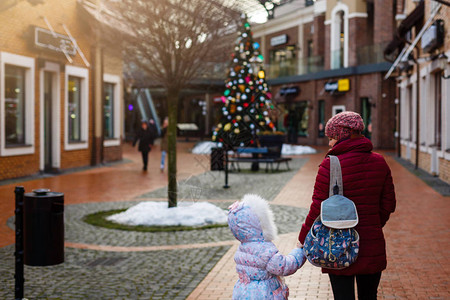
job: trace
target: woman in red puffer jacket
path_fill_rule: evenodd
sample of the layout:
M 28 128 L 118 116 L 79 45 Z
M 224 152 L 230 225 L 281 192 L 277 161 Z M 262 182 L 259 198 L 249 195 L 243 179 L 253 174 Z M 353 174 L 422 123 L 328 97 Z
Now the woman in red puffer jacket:
M 386 260 L 385 241 L 382 229 L 395 209 L 396 203 L 394 187 L 390 169 L 382 156 L 372 152 L 373 146 L 370 140 L 361 135 L 364 125 L 361 115 L 348 111 L 337 114 L 328 121 L 324 133 L 330 138 L 328 155 L 334 155 L 338 157 L 341 165 L 343 181 L 343 194 L 354 202 L 358 212 L 359 222 L 356 228 L 360 237 L 360 243 L 359 254 L 356 262 L 349 267 L 341 270 L 335 270 L 322 268 L 322 272 L 329 274 L 335 300 L 336 299 L 354 300 L 354 281 L 356 276 L 359 299 L 376 299 L 381 273 L 386 267 Z M 330 160 L 327 156 L 320 165 L 314 188 L 311 207 L 299 234 L 299 243 L 303 244 L 306 236 L 312 225 L 320 213 L 321 202 L 329 197 Z

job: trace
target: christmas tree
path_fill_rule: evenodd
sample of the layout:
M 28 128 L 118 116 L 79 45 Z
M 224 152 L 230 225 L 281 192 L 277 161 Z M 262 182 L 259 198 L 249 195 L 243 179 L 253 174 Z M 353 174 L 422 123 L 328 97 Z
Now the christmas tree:
M 273 106 L 271 100 L 271 96 L 265 78 L 265 70 L 262 68 L 263 56 L 259 53 L 260 45 L 253 40 L 252 32 L 246 16 L 244 15 L 242 19 L 242 24 L 238 34 L 239 36 L 237 40 L 225 85 L 226 89 L 221 98 L 224 104 L 222 108 L 222 117 L 220 122 L 213 133 L 212 140 L 218 143 L 218 147 L 232 148 L 238 146 L 257 146 L 257 133 L 261 131 L 276 131 L 269 113 Z

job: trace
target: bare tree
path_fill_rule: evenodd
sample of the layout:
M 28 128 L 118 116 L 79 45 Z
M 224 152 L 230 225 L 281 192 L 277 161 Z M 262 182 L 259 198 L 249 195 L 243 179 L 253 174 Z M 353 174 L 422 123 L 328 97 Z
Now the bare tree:
M 236 27 L 239 20 L 239 13 L 216 0 L 123 0 L 118 4 L 122 19 L 132 33 L 127 37 L 125 44 L 127 59 L 133 62 L 144 71 L 153 82 L 165 88 L 167 94 L 169 123 L 168 132 L 168 177 L 169 181 L 168 190 L 168 197 L 169 207 L 177 207 L 176 152 L 177 114 L 180 92 L 189 85 L 192 80 L 200 77 L 205 72 L 207 67 L 211 67 L 211 62 L 226 61 L 223 56 L 231 54 L 233 43 L 227 43 L 228 39 L 223 39 Z

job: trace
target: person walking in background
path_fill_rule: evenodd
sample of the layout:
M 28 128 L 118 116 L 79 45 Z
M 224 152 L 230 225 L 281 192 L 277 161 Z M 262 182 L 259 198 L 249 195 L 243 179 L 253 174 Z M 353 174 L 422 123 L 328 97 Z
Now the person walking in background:
M 355 203 L 359 218 L 359 224 L 354 228 L 358 231 L 360 238 L 359 254 L 356 262 L 344 269 L 336 270 L 322 268 L 322 272 L 328 273 L 335 299 L 350 300 L 355 299 L 355 289 L 354 282 L 356 277 L 358 299 L 377 299 L 377 291 L 381 276 L 381 272 L 385 269 L 387 264 L 384 235 L 382 229 L 395 209 L 396 205 L 395 191 L 390 169 L 383 157 L 379 154 L 372 152 L 373 146 L 370 140 L 360 134 L 364 129 L 363 120 L 359 114 L 349 111 L 338 113 L 328 121 L 325 128 L 325 134 L 329 139 L 330 149 L 326 155 L 336 155 L 340 160 L 343 182 L 343 194 Z M 299 234 L 299 241 L 300 247 L 304 242 L 305 238 L 315 220 L 320 214 L 321 202 L 329 197 L 330 158 L 326 157 L 320 165 L 314 188 L 311 207 Z
M 228 220 L 229 227 L 235 238 L 241 242 L 234 258 L 239 278 L 234 287 L 232 299 L 288 299 L 289 290 L 281 276 L 285 276 L 293 274 L 303 265 L 306 260 L 303 249 L 297 248 L 291 251 L 289 255 L 282 255 L 272 241 L 276 238 L 277 233 L 277 229 L 273 219 L 273 214 L 266 200 L 257 195 L 251 194 L 246 194 L 241 201 L 237 201 L 229 207 Z
M 150 129 L 148 124 L 146 120 L 142 120 L 141 125 L 141 126 L 138 130 L 134 140 L 133 143 L 133 147 L 135 146 L 138 140 L 139 140 L 138 150 L 142 153 L 143 169 L 143 171 L 147 171 L 148 159 L 148 155 L 151 150 L 151 146 L 153 145 L 155 137 L 154 132 Z
M 152 134 L 155 140 L 158 136 L 158 130 L 155 122 L 154 119 L 150 118 L 148 122 L 149 129 Z
M 168 117 L 165 117 L 163 121 L 163 123 L 161 127 L 161 141 L 160 145 L 161 149 L 161 157 L 160 168 L 161 172 L 164 172 L 165 164 L 165 159 L 167 154 L 168 148 L 167 130 L 168 126 Z
M 298 122 L 295 110 L 291 109 L 285 117 L 284 122 L 284 127 L 287 128 L 287 139 L 289 144 L 297 144 L 297 140 Z

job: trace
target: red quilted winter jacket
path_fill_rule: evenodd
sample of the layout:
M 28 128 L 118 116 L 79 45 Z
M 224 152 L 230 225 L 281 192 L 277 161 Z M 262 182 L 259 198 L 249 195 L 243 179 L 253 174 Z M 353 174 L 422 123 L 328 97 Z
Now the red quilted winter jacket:
M 356 228 L 360 236 L 360 248 L 357 261 L 348 268 L 341 270 L 334 270 L 322 268 L 322 272 L 340 275 L 371 274 L 379 272 L 385 269 L 387 264 L 386 260 L 385 241 L 382 229 L 395 209 L 396 201 L 394 187 L 390 169 L 382 156 L 372 152 L 373 146 L 370 140 L 364 137 L 340 140 L 326 155 L 335 155 L 339 158 L 342 171 L 344 195 L 355 203 L 358 212 L 359 222 Z M 329 186 L 330 160 L 327 156 L 320 165 L 314 188 L 311 207 L 299 234 L 299 241 L 303 244 L 307 234 L 315 220 L 319 215 L 321 202 L 329 197 Z

